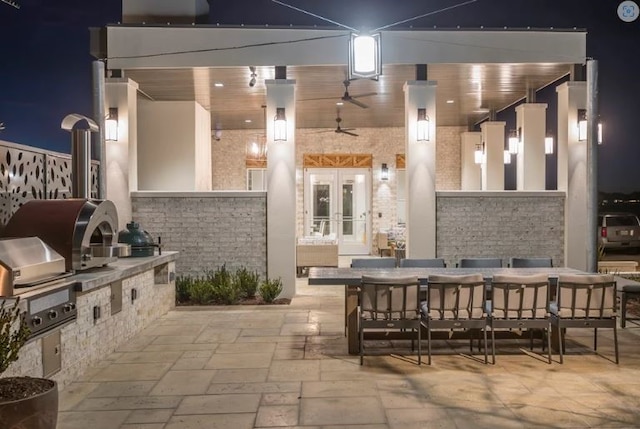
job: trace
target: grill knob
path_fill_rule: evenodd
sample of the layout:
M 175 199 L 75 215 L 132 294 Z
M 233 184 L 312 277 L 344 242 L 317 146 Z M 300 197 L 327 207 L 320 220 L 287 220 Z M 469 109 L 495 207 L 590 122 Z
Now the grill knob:
M 42 324 L 42 319 L 40 317 L 36 316 L 32 318 L 32 323 L 34 326 L 38 326 Z
M 63 311 L 64 313 L 68 313 L 74 310 L 75 310 L 76 305 L 73 303 L 68 303 L 63 306 Z
M 52 311 L 49 311 L 48 316 L 50 320 L 56 319 L 58 316 L 58 312 L 54 310 L 50 310 Z

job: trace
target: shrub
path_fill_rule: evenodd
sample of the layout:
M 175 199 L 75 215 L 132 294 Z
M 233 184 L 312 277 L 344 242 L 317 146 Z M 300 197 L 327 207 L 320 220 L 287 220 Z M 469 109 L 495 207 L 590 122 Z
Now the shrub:
M 241 267 L 237 269 L 234 277 L 234 281 L 236 284 L 242 297 L 250 298 L 254 298 L 258 290 L 259 286 L 259 275 L 256 271 L 250 272 L 246 267 Z
M 191 297 L 191 288 L 193 287 L 194 279 L 190 276 L 178 276 L 176 279 L 176 304 L 184 303 L 188 302 Z
M 24 315 L 20 313 L 19 304 L 19 299 L 18 297 L 12 307 L 5 307 L 6 302 L 4 299 L 0 305 L 0 375 L 8 368 L 10 364 L 17 360 L 19 356 L 19 351 L 27 340 L 30 334 L 30 330 L 25 322 Z
M 240 290 L 231 273 L 226 269 L 226 265 L 223 265 L 214 271 L 207 271 L 205 277 L 210 282 L 213 292 L 213 298 L 216 302 L 224 304 L 233 304 L 237 303 L 241 295 Z
M 215 293 L 211 283 L 208 279 L 204 278 L 198 278 L 193 280 L 189 289 L 189 295 L 192 302 L 196 304 L 202 305 L 211 304 L 215 299 Z
M 282 291 L 283 287 L 282 281 L 280 277 L 276 279 L 266 279 L 260 284 L 259 292 L 263 299 L 267 303 L 272 303 Z

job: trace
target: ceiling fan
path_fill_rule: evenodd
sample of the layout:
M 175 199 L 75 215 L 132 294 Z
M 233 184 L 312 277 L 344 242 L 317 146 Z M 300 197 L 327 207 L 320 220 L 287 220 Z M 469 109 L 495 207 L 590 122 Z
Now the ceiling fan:
M 364 93 L 352 95 L 350 94 L 348 88 L 351 82 L 346 78 L 343 83 L 345 90 L 343 95 L 340 99 L 344 102 L 349 102 L 359 107 L 364 108 L 368 108 L 368 105 L 358 100 L 358 98 L 367 97 L 377 95 L 377 93 L 375 92 Z M 300 101 L 322 100 L 329 99 L 333 99 L 336 97 L 323 97 L 319 98 L 315 98 L 302 100 Z
M 338 134 L 344 134 L 349 135 L 354 137 L 358 137 L 359 135 L 353 132 L 356 128 L 341 128 L 341 125 L 342 119 L 340 115 L 340 111 L 338 108 L 337 113 L 337 115 L 335 119 L 335 120 L 337 124 L 336 129 L 332 131 Z M 331 132 L 329 131 L 321 131 L 324 132 Z

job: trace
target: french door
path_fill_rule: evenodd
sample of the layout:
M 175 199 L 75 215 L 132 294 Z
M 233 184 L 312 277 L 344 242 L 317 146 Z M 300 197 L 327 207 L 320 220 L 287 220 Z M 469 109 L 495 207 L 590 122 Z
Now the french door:
M 306 236 L 334 236 L 338 241 L 340 255 L 350 255 L 369 254 L 371 243 L 371 170 L 367 168 L 342 169 L 320 168 L 315 169 L 306 168 L 304 179 L 304 232 Z

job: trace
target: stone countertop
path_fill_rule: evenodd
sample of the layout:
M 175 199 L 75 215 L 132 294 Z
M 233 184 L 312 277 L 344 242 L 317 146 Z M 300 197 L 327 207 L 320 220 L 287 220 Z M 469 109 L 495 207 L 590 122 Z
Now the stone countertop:
M 76 292 L 87 292 L 125 278 L 130 277 L 169 262 L 175 261 L 178 256 L 178 252 L 174 251 L 163 251 L 161 256 L 157 254 L 147 257 L 134 257 L 120 258 L 116 261 L 104 267 L 96 268 L 80 272 L 68 279 L 76 283 L 74 288 Z

